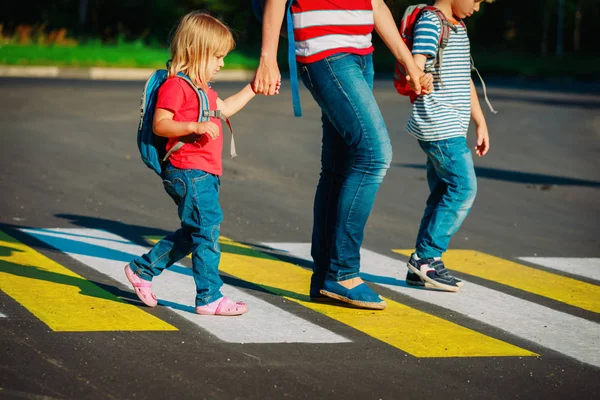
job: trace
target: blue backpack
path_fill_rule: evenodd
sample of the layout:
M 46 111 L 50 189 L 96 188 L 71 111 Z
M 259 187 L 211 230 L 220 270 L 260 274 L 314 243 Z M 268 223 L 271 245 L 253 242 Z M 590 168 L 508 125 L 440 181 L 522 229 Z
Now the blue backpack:
M 161 176 L 164 169 L 164 165 L 171 154 L 179 150 L 185 143 L 180 141 L 167 152 L 166 147 L 168 139 L 154 134 L 152 127 L 158 95 L 159 87 L 168 79 L 168 73 L 166 69 L 161 69 L 154 72 L 147 81 L 143 90 L 141 100 L 141 112 L 137 135 L 137 142 L 141 157 L 143 162 L 158 175 Z M 187 82 L 194 90 L 198 96 L 198 101 L 200 106 L 198 122 L 207 122 L 212 117 L 223 119 L 228 125 L 232 133 L 231 150 L 231 156 L 235 158 L 235 147 L 231 125 L 228 119 L 222 116 L 220 110 L 210 110 L 208 96 L 203 90 L 196 87 L 188 76 L 180 72 L 176 76 Z
M 281 36 L 288 38 L 288 60 L 290 76 L 290 80 L 292 95 L 292 102 L 294 114 L 297 117 L 302 117 L 302 112 L 299 91 L 298 77 L 295 52 L 296 51 L 294 35 L 293 22 L 291 11 L 291 7 L 293 0 L 287 0 L 285 19 L 282 27 Z M 264 10 L 264 7 L 266 0 L 252 0 L 252 5 L 253 11 L 257 19 L 262 23 Z

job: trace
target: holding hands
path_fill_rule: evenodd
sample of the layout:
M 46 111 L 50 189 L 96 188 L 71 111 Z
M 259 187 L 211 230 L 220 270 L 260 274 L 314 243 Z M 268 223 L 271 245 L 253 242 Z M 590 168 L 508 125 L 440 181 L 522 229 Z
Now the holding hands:
M 279 90 L 281 86 L 281 75 L 276 60 L 269 61 L 261 58 L 256 74 L 251 84 L 253 91 L 257 94 L 261 94 L 271 96 L 279 93 Z
M 422 74 L 419 81 L 421 85 L 421 90 L 420 95 L 430 94 L 433 90 L 433 85 L 434 79 L 432 74 L 431 73 Z

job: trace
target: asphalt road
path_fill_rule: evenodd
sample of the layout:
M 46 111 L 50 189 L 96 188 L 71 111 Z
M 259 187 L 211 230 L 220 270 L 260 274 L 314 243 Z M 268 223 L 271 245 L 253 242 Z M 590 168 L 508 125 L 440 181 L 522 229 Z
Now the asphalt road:
M 418 357 L 324 311 L 316 311 L 256 282 L 224 272 L 225 283 L 346 340 L 335 343 L 237 343 L 222 340 L 216 332 L 178 314 L 166 305 L 153 310 L 139 306 L 129 288 L 98 269 L 74 259 L 56 246 L 27 234 L 21 228 L 103 230 L 143 246 L 146 235 L 158 236 L 178 228 L 176 210 L 157 177 L 140 162 L 135 140 L 142 83 L 63 80 L 1 79 L 0 84 L 0 231 L 148 314 L 177 327 L 177 331 L 58 331 L 38 317 L 6 281 L 0 286 L 0 398 L 55 399 L 203 398 L 214 399 L 342 398 L 359 399 L 481 399 L 593 399 L 600 391 L 600 366 L 565 354 L 560 350 L 457 311 L 379 285 L 380 292 L 398 303 L 538 354 L 534 357 Z M 496 86 L 490 89 L 490 98 L 499 115 L 487 114 L 492 146 L 488 156 L 475 160 L 480 190 L 471 213 L 451 244 L 452 249 L 470 249 L 514 262 L 519 257 L 598 259 L 600 255 L 600 94 Z M 261 250 L 261 243 L 305 243 L 310 241 L 313 197 L 319 170 L 320 144 L 320 111 L 305 90 L 302 95 L 305 116 L 299 120 L 292 117 L 290 95 L 285 86 L 280 97 L 257 98 L 233 120 L 239 157 L 225 160 L 220 196 L 224 215 L 222 235 Z M 394 151 L 394 161 L 382 185 L 366 229 L 364 248 L 398 261 L 395 279 L 404 280 L 404 257 L 390 250 L 412 248 L 427 194 L 423 156 L 415 140 L 404 131 L 410 106 L 393 92 L 391 81 L 376 81 L 375 92 L 389 130 Z M 592 329 L 585 331 L 574 330 L 564 335 L 564 343 L 600 354 L 599 311 L 484 277 L 456 272 L 475 285 L 573 318 Z M 525 263 L 531 268 L 584 282 L 597 303 L 599 281 L 589 276 L 555 271 Z M 10 273 L 10 248 L 0 245 L 0 281 Z M 217 83 L 215 87 L 223 98 L 242 87 L 241 83 Z M 447 338 L 433 334 L 429 340 L 443 343 Z M 528 310 L 512 309 L 516 317 Z M 297 258 L 294 264 L 309 265 Z

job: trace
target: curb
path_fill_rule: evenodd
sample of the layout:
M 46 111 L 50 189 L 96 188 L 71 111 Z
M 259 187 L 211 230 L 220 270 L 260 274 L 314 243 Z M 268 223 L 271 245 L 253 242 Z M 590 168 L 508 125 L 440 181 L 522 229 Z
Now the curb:
M 99 67 L 83 68 L 66 68 L 54 66 L 12 66 L 0 65 L 0 77 L 48 78 L 104 80 L 145 81 L 156 70 L 147 68 L 103 68 Z M 215 81 L 250 81 L 254 75 L 254 71 L 242 70 L 225 70 L 219 72 L 215 77 Z

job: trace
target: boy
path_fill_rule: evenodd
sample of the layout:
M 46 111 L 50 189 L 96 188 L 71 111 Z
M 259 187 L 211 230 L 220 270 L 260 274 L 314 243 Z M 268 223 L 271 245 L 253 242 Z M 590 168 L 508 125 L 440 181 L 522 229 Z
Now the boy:
M 426 170 L 430 193 L 421 222 L 416 241 L 416 250 L 411 256 L 407 264 L 409 270 L 406 279 L 406 284 L 456 292 L 461 288 L 462 281 L 450 275 L 440 257 L 447 250 L 451 237 L 457 232 L 470 210 L 476 194 L 477 185 L 472 156 L 465 140 L 470 118 L 475 122 L 477 142 L 475 153 L 482 157 L 488 152 L 490 144 L 487 126 L 471 77 L 470 45 L 465 26 L 461 21 L 479 10 L 481 1 L 490 2 L 494 0 L 437 0 L 434 5 L 444 14 L 446 21 L 442 21 L 433 11 L 424 11 L 415 25 L 414 31 L 413 56 L 417 65 L 434 76 L 434 89 L 432 93 L 420 96 L 416 100 L 406 129 L 418 139 L 420 146 L 427 156 Z M 442 23 L 450 26 L 450 36 L 441 60 L 437 60 Z

